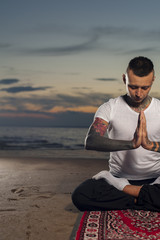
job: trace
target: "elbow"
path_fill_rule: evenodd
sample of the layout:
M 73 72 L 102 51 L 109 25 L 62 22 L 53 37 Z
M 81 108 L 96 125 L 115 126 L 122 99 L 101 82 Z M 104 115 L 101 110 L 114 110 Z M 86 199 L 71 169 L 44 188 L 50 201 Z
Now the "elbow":
M 95 148 L 93 142 L 94 144 L 93 138 L 90 136 L 89 136 L 85 139 L 85 143 L 84 146 L 86 150 L 94 150 Z
M 84 148 L 87 150 L 89 150 L 88 138 L 86 138 L 84 144 Z
M 89 144 L 87 143 L 89 142 L 85 142 L 85 146 L 84 144 L 86 150 L 91 150 L 91 148 Z

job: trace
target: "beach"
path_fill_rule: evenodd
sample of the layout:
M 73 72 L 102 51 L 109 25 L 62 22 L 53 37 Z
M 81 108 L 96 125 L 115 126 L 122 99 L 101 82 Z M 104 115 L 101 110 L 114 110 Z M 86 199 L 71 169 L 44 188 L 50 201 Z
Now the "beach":
M 40 240 L 44 239 L 51 240 L 69 240 L 71 233 L 79 212 L 72 203 L 71 198 L 71 194 L 77 185 L 86 179 L 91 177 L 97 172 L 108 168 L 108 166 L 105 154 L 92 151 L 81 150 L 72 152 L 59 150 L 55 152 L 49 159 L 42 154 L 33 157 L 24 153 L 24 151 L 19 151 L 18 153 L 10 151 L 6 152 L 1 151 L 0 166 L 0 186 L 1 190 L 0 201 L 0 223 L 1 229 L 0 236 L 0 240 Z

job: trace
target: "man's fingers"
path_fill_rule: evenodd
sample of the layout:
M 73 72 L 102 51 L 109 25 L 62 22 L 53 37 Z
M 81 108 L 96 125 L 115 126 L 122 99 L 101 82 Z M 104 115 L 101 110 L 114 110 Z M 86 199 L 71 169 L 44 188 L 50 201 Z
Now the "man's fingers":
M 143 124 L 143 115 L 141 112 L 138 117 L 138 120 L 137 129 L 139 133 L 140 136 L 142 134 Z
M 142 112 L 142 122 L 143 124 L 142 125 L 143 131 L 146 131 L 146 120 L 144 112 Z
M 139 114 L 138 119 L 138 126 L 137 124 L 138 130 L 140 128 L 141 120 L 141 114 Z

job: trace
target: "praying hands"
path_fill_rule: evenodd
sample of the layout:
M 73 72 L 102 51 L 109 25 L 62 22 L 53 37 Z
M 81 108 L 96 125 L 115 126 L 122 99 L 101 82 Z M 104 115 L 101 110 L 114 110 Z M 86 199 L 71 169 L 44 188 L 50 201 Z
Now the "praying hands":
M 158 142 L 153 142 L 148 139 L 147 129 L 147 125 L 145 115 L 143 111 L 141 111 L 139 115 L 137 127 L 134 135 L 134 139 L 132 140 L 133 144 L 134 149 L 135 148 L 139 148 L 137 147 L 141 146 L 146 149 L 152 151 L 156 151 L 160 152 L 160 143 Z

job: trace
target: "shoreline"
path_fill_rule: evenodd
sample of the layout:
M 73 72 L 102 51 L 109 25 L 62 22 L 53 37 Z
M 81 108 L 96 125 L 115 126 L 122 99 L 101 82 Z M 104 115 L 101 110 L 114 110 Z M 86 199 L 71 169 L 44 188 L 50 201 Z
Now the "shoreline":
M 50 159 L 57 158 L 81 158 L 108 159 L 109 157 L 109 153 L 103 152 L 93 151 L 82 149 L 71 149 L 73 150 L 67 149 L 33 149 L 31 150 L 0 150 L 0 158 L 11 158 L 15 157 L 16 158 L 41 158 Z
M 22 157 L 18 156 L 0 157 L 0 185 L 1 189 L 0 202 L 0 223 L 1 229 L 0 240 L 17 240 L 21 239 L 26 240 L 40 240 L 45 239 L 50 240 L 57 239 L 55 240 L 69 239 L 71 233 L 79 212 L 72 203 L 71 198 L 71 194 L 75 188 L 77 186 L 86 179 L 91 177 L 96 173 L 106 168 L 107 170 L 107 160 L 102 158 L 84 158 L 80 156 L 76 158 L 64 158 L 61 154 L 61 158 L 55 156 L 51 158 L 37 157 Z

